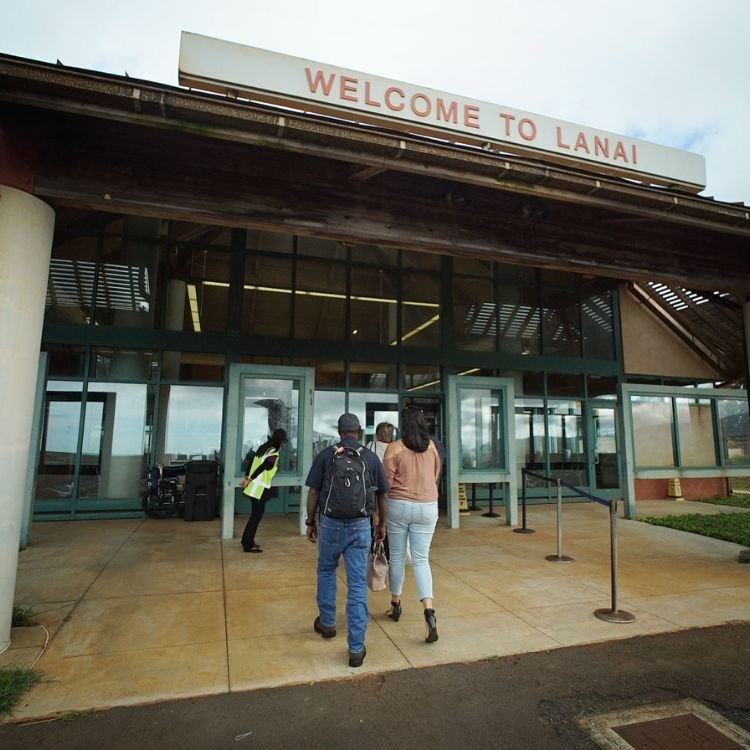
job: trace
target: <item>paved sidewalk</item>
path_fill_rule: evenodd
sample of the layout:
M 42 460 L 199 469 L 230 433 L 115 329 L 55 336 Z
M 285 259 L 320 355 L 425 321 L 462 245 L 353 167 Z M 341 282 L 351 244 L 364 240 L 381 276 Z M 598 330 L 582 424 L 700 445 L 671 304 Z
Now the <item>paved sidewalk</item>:
M 243 554 L 238 540 L 220 542 L 217 521 L 205 523 L 148 519 L 34 524 L 31 547 L 21 553 L 16 604 L 34 608 L 50 635 L 48 646 L 43 628 L 15 629 L 11 649 L 0 657 L 0 663 L 37 664 L 47 678 L 28 693 L 13 718 L 20 721 L 109 707 L 340 680 L 404 671 L 534 652 L 547 653 L 565 647 L 750 620 L 750 566 L 737 564 L 738 545 L 620 519 L 620 607 L 636 615 L 634 624 L 610 624 L 593 617 L 594 609 L 610 607 L 609 520 L 606 508 L 589 503 L 564 506 L 563 552 L 575 558 L 575 563 L 548 562 L 544 556 L 556 553 L 554 506 L 530 506 L 528 522 L 536 534 L 516 534 L 499 519 L 463 516 L 461 530 L 448 530 L 441 521 L 432 550 L 440 641 L 429 646 L 423 642 L 423 619 L 408 572 L 403 616 L 398 624 L 385 617 L 388 593 L 370 595 L 371 620 L 367 636 L 368 657 L 360 671 L 348 668 L 345 635 L 345 573 L 340 572 L 338 637 L 325 642 L 311 630 L 315 613 L 315 548 L 296 533 L 296 517 L 266 517 L 260 529 L 261 555 Z M 641 513 L 716 512 L 723 508 L 701 504 L 654 501 L 640 504 Z

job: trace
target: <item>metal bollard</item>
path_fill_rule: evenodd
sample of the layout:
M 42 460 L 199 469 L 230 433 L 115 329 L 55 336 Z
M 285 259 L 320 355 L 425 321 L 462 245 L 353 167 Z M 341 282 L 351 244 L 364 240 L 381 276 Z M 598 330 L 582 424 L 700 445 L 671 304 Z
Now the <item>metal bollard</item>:
M 526 478 L 526 470 L 525 468 L 521 470 L 522 478 L 522 528 L 513 528 L 513 532 L 525 534 L 535 533 L 534 529 L 527 528 L 526 507 L 526 497 L 527 493 Z
M 635 616 L 628 612 L 618 609 L 618 603 L 617 598 L 618 594 L 617 535 L 617 500 L 612 500 L 610 506 L 610 533 L 611 563 L 611 591 L 612 605 L 611 609 L 598 609 L 594 611 L 594 615 L 598 618 L 607 622 L 620 623 L 629 623 L 635 621 Z
M 556 562 L 570 562 L 574 561 L 574 558 L 562 554 L 562 489 L 561 480 L 557 479 L 557 555 L 548 555 L 545 559 Z

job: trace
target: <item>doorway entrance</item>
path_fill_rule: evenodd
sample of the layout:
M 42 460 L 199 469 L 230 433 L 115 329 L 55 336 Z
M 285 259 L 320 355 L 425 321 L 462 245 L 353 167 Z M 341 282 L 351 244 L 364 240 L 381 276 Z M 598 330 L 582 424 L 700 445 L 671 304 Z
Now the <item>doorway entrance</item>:
M 237 486 L 243 477 L 242 463 L 248 452 L 260 446 L 274 430 L 280 428 L 286 431 L 288 438 L 280 453 L 280 466 L 273 483 L 279 494 L 268 502 L 268 512 L 289 512 L 297 509 L 300 514 L 300 528 L 302 528 L 302 487 L 313 460 L 313 403 L 314 369 L 306 368 L 232 364 L 230 369 L 223 443 L 225 459 L 222 510 L 222 538 L 229 539 L 234 536 L 234 516 L 236 511 L 249 512 L 249 504 Z

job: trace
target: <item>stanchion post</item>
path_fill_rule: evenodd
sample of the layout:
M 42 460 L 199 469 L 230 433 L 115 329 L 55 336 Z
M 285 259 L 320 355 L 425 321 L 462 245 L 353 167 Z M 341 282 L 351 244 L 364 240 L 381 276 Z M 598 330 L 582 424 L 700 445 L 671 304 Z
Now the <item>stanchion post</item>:
M 534 529 L 527 528 L 526 500 L 527 494 L 527 473 L 525 468 L 521 468 L 522 482 L 521 484 L 522 488 L 522 528 L 513 528 L 513 532 L 527 534 L 535 533 Z
M 492 518 L 499 517 L 498 513 L 494 512 L 494 498 L 493 493 L 494 487 L 494 483 L 488 483 L 489 495 L 489 511 L 480 515 L 484 517 L 488 517 Z
M 556 516 L 557 546 L 557 554 L 545 556 L 548 561 L 561 562 L 571 562 L 575 560 L 573 558 L 562 554 L 562 486 L 561 481 L 558 477 L 557 482 L 557 512 Z
M 469 506 L 469 510 L 472 511 L 481 510 L 481 507 L 477 504 L 476 497 L 476 483 L 472 483 L 471 501 L 471 505 Z
M 598 618 L 607 622 L 620 623 L 630 623 L 636 620 L 634 614 L 618 609 L 618 570 L 617 515 L 617 500 L 612 500 L 610 504 L 610 537 L 611 559 L 611 595 L 612 605 L 611 609 L 598 609 L 594 611 L 594 615 Z

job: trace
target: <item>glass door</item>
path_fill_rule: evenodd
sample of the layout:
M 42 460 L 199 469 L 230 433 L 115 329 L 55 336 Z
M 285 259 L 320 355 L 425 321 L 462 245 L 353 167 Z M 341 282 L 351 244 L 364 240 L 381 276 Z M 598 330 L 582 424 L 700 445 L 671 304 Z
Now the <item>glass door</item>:
M 592 490 L 618 490 L 620 485 L 619 476 L 619 462 L 617 432 L 617 426 L 616 405 L 611 402 L 602 403 L 598 402 L 591 402 L 588 409 L 589 413 L 589 423 L 590 445 Z
M 277 429 L 284 429 L 289 439 L 280 452 L 280 467 L 274 479 L 275 497 L 268 502 L 267 512 L 285 513 L 297 510 L 301 518 L 304 505 L 302 487 L 312 461 L 313 433 L 313 402 L 314 370 L 310 368 L 278 367 L 236 364 L 230 366 L 230 376 L 224 433 L 225 457 L 222 523 L 222 538 L 232 538 L 234 534 L 234 512 L 248 513 L 250 505 L 237 486 L 244 476 L 243 462 L 249 451 L 256 449 Z
M 449 376 L 447 410 L 447 473 L 449 527 L 459 527 L 458 498 L 460 484 L 503 484 L 507 524 L 517 523 L 517 494 L 515 425 L 513 380 L 503 378 L 478 378 L 467 376 Z

